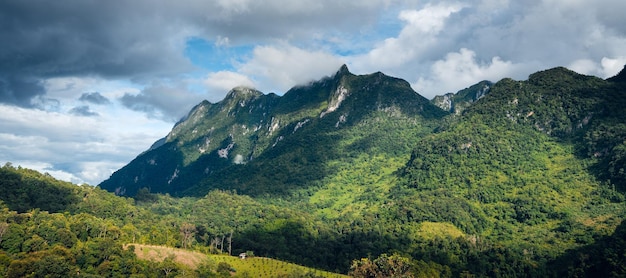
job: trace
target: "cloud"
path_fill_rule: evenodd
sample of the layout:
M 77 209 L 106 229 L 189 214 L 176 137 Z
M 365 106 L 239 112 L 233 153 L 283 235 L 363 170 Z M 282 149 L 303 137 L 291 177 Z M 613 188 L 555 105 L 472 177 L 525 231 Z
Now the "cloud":
M 132 110 L 146 113 L 149 117 L 169 122 L 176 122 L 190 110 L 195 105 L 203 100 L 203 96 L 198 95 L 191 92 L 186 88 L 185 84 L 179 84 L 171 85 L 160 83 L 155 83 L 148 87 L 143 89 L 140 93 L 136 94 L 127 93 L 118 99 L 124 106 Z
M 55 1 L 36 0 L 0 2 L 0 41 L 5 42 L 0 47 L 0 102 L 29 107 L 31 98 L 45 93 L 41 85 L 46 79 L 69 76 L 96 76 L 109 79 L 122 78 L 149 84 L 155 78 L 171 78 L 194 70 L 192 63 L 184 54 L 186 42 L 190 37 L 200 37 L 209 40 L 217 38 L 220 45 L 234 45 L 253 42 L 267 42 L 278 39 L 307 39 L 313 34 L 320 34 L 328 30 L 354 30 L 365 24 L 374 24 L 381 8 L 385 6 L 385 0 L 375 0 L 351 2 L 328 0 L 286 1 L 279 0 L 263 1 L 217 1 L 183 0 L 174 2 L 161 0 L 140 0 L 127 3 L 122 7 L 117 3 L 106 1 L 87 2 L 78 0 L 67 0 Z
M 339 69 L 343 62 L 338 56 L 322 51 L 312 51 L 285 44 L 281 44 L 277 46 L 260 46 L 255 48 L 253 52 L 253 57 L 239 68 L 239 72 L 248 75 L 255 77 L 255 82 L 263 88 L 269 88 L 280 93 L 284 92 L 296 85 L 302 85 L 314 80 L 333 73 Z
M 233 88 L 239 86 L 251 87 L 254 88 L 254 83 L 248 76 L 238 73 L 230 71 L 221 71 L 208 74 L 207 78 L 204 81 L 204 83 L 210 92 L 215 92 L 216 95 L 222 96 Z M 222 99 L 215 99 L 211 101 L 218 101 Z
M 47 111 L 52 111 L 57 112 L 60 110 L 61 104 L 60 100 L 52 98 L 46 97 L 44 96 L 46 95 L 41 95 L 31 99 L 31 108 L 35 108 Z
M 450 4 L 443 3 L 434 5 L 428 4 L 420 10 L 402 10 L 397 17 L 405 23 L 397 37 L 391 37 L 386 39 L 366 54 L 353 58 L 353 63 L 357 69 L 378 67 L 381 70 L 402 66 L 415 60 L 423 59 L 422 55 L 439 40 L 436 40 L 444 28 L 448 19 L 451 15 L 460 11 L 465 6 L 455 3 Z
M 589 59 L 578 59 L 569 64 L 567 67 L 568 68 L 572 70 L 577 72 L 577 73 L 590 75 L 591 74 L 597 74 L 598 70 L 598 66 L 597 63 Z
M 599 76 L 606 78 L 612 77 L 616 75 L 623 69 L 626 64 L 626 56 L 622 56 L 614 59 L 605 57 L 602 58 L 601 63 L 602 68 L 601 71 L 601 75 Z
M 32 99 L 44 95 L 45 91 L 41 81 L 36 78 L 23 77 L 5 73 L 5 77 L 0 70 L 0 103 L 5 103 L 15 105 L 22 107 L 33 107 Z
M 196 7 L 189 7 L 188 15 L 192 20 L 203 23 L 202 31 L 206 33 L 216 33 L 224 37 L 228 37 L 232 43 L 244 41 L 291 38 L 296 40 L 307 39 L 313 34 L 325 32 L 329 30 L 341 30 L 346 31 L 359 29 L 366 25 L 375 23 L 381 9 L 386 7 L 386 0 L 346 1 L 322 0 L 287 1 L 281 0 L 255 1 L 240 0 L 236 1 L 217 1 L 213 3 L 208 3 L 204 1 L 186 1 Z
M 0 104 L 0 162 L 11 162 L 15 165 L 20 165 L 49 173 L 58 178 L 78 183 L 86 182 L 95 185 L 107 177 L 141 152 L 147 149 L 153 142 L 162 137 L 171 128 L 171 124 L 147 118 L 138 113 L 127 110 L 119 110 L 117 114 L 103 114 L 99 117 L 78 117 L 73 115 L 34 109 L 28 109 Z M 124 125 L 120 123 L 120 119 L 133 119 L 133 125 Z
M 138 1 L 128 4 L 121 10 L 116 3 L 100 2 L 87 3 L 83 1 L 69 0 L 48 2 L 50 1 L 2 2 L 0 6 L 0 34 L 1 41 L 11 41 L 11 45 L 0 48 L 1 57 L 0 71 L 7 72 L 11 69 L 22 75 L 27 74 L 31 76 L 61 76 L 71 74 L 96 74 L 106 76 L 138 76 L 146 73 L 155 74 L 171 73 L 186 69 L 189 64 L 178 51 L 184 42 L 185 28 L 174 21 L 167 21 L 171 16 L 167 18 L 145 16 L 144 13 L 155 12 L 166 16 L 168 11 L 149 6 L 147 1 Z
M 419 92 L 428 98 L 443 94 L 450 92 L 454 93 L 463 88 L 468 87 L 483 80 L 489 80 L 495 82 L 505 77 L 516 76 L 525 70 L 524 66 L 515 64 L 509 61 L 504 61 L 499 57 L 493 57 L 489 62 L 481 62 L 476 60 L 476 52 L 463 48 L 458 52 L 452 52 L 447 54 L 445 58 L 434 63 L 431 68 L 431 72 L 428 74 L 429 78 L 421 78 L 412 86 Z
M 80 96 L 79 100 L 85 102 L 101 105 L 110 104 L 110 100 L 103 96 L 98 92 L 93 92 L 89 93 L 84 93 Z
M 623 68 L 626 63 L 626 57 L 610 58 L 604 57 L 598 62 L 588 59 L 579 59 L 574 61 L 568 65 L 568 69 L 569 68 L 579 73 L 589 75 L 593 75 L 598 76 L 605 79 L 617 75 Z
M 86 105 L 82 106 L 78 106 L 73 108 L 68 112 L 71 114 L 78 116 L 86 116 L 84 117 L 98 116 L 99 114 L 90 110 L 90 107 Z

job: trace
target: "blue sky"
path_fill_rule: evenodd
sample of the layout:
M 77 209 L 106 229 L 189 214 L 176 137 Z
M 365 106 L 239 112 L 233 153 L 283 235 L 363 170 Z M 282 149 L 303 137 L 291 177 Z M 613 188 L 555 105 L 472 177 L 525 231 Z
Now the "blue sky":
M 505 77 L 523 80 L 533 72 L 562 65 L 580 73 L 606 78 L 616 74 L 626 63 L 626 0 L 583 1 L 579 0 L 479 0 L 473 1 L 389 0 L 339 1 L 334 0 L 266 1 L 238 0 L 136 0 L 122 5 L 106 1 L 58 0 L 0 1 L 0 97 L 0 163 L 9 162 L 49 173 L 62 179 L 80 183 L 97 184 L 168 133 L 176 121 L 203 99 L 218 103 L 234 86 L 249 86 L 264 92 L 282 94 L 293 86 L 331 75 L 344 63 L 356 75 L 378 71 L 407 80 L 416 91 L 426 97 L 457 91 L 483 80 L 497 81 Z

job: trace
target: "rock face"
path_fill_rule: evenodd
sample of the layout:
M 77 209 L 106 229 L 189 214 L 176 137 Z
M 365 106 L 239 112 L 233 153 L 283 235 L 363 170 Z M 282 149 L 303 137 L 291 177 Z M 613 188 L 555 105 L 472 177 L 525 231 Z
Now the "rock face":
M 433 98 L 432 103 L 442 109 L 457 115 L 461 114 L 466 108 L 470 106 L 475 102 L 482 98 L 490 92 L 493 83 L 485 80 L 478 83 L 468 88 L 462 90 L 456 93 L 448 93 L 444 95 L 436 96 Z
M 266 94 L 250 88 L 238 87 L 231 90 L 222 101 L 215 103 L 204 101 L 195 106 L 183 119 L 176 124 L 168 135 L 99 185 L 104 189 L 123 195 L 134 195 L 138 189 L 146 187 L 152 191 L 178 195 L 193 194 L 200 187 L 212 187 L 213 185 L 197 185 L 208 178 L 221 183 L 217 177 L 224 176 L 233 169 L 232 165 L 245 165 L 256 160 L 270 162 L 271 158 L 299 151 L 296 144 L 305 144 L 310 150 L 334 149 L 323 144 L 336 144 L 337 140 L 329 141 L 319 140 L 331 134 L 341 137 L 344 129 L 353 127 L 377 113 L 380 121 L 387 117 L 407 117 L 429 121 L 439 119 L 447 114 L 411 89 L 409 83 L 403 80 L 387 76 L 379 72 L 367 75 L 353 75 L 344 64 L 334 75 L 305 85 L 292 88 L 282 96 Z M 303 162 L 302 167 L 309 166 L 310 162 Z M 251 171 L 255 171 L 254 165 L 248 165 Z

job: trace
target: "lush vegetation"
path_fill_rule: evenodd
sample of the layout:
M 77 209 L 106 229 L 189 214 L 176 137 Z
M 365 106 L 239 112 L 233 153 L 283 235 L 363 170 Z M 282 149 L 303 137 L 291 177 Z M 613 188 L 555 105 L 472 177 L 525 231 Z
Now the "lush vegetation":
M 177 125 L 164 144 L 155 147 L 118 172 L 103 188 L 134 198 L 116 196 L 98 187 L 72 185 L 52 179 L 49 175 L 7 165 L 0 169 L 0 249 L 0 274 L 12 277 L 31 276 L 183 276 L 214 277 L 271 275 L 290 277 L 311 277 L 331 275 L 318 269 L 360 277 L 542 277 L 587 276 L 618 277 L 626 275 L 625 241 L 626 189 L 624 168 L 626 164 L 626 87 L 620 78 L 604 80 L 558 68 L 534 74 L 527 81 L 501 80 L 459 114 L 448 115 L 414 93 L 407 83 L 378 73 L 356 77 L 343 68 L 336 75 L 293 90 L 281 97 L 244 89 L 234 90 L 224 101 L 216 104 L 202 103 Z M 241 253 L 278 259 L 313 269 L 257 257 L 247 262 L 233 256 Z M 212 147 L 203 155 L 188 155 L 203 143 Z M 459 95 L 461 100 L 476 91 L 470 88 Z M 234 163 L 237 154 L 244 154 L 244 160 Z
M 201 199 L 184 198 L 178 199 L 163 195 L 154 195 L 142 190 L 137 200 L 115 196 L 111 193 L 87 185 L 79 186 L 55 180 L 51 176 L 7 164 L 0 169 L 0 184 L 30 189 L 35 185 L 65 190 L 65 195 L 50 195 L 50 202 L 71 198 L 74 202 L 66 206 L 63 211 L 51 212 L 42 210 L 49 202 L 36 203 L 22 199 L 18 202 L 8 203 L 5 194 L 0 205 L 0 277 L 76 277 L 80 276 L 151 277 L 179 276 L 190 277 L 229 277 L 233 274 L 239 277 L 259 277 L 255 271 L 266 272 L 286 277 L 333 277 L 332 273 L 289 264 L 280 261 L 261 258 L 251 258 L 246 265 L 238 257 L 206 256 L 212 254 L 237 254 L 246 252 L 253 257 L 254 251 L 239 249 L 242 245 L 241 231 L 258 227 L 267 227 L 295 219 L 306 219 L 302 214 L 273 206 L 262 205 L 248 197 L 236 195 L 228 192 L 215 191 Z M 159 249 L 156 247 L 148 247 L 142 244 L 165 246 L 195 250 L 202 257 L 191 262 L 185 261 L 186 251 L 157 253 L 151 257 L 141 256 L 142 252 Z M 279 269 L 268 269 L 277 265 Z

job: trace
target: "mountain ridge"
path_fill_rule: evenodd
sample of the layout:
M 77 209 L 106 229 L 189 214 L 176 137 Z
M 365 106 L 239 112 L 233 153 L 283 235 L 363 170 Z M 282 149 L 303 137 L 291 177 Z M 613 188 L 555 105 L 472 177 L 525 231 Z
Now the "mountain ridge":
M 231 166 L 250 162 L 301 132 L 320 138 L 319 134 L 341 134 L 341 129 L 351 127 L 377 112 L 384 118 L 408 115 L 417 116 L 427 122 L 436 121 L 448 114 L 431 104 L 428 100 L 412 90 L 408 82 L 379 72 L 366 75 L 353 75 L 344 64 L 336 73 L 305 85 L 293 87 L 282 96 L 266 94 L 250 88 L 238 87 L 230 91 L 222 101 L 215 103 L 204 101 L 197 105 L 180 121 L 173 128 L 163 141 L 148 150 L 99 185 L 103 188 L 124 195 L 131 195 L 144 186 L 155 192 L 182 193 L 202 180 Z M 335 139 L 327 138 L 317 148 L 332 148 Z M 315 132 L 303 131 L 308 129 L 319 130 Z
M 106 265 L 120 261 L 86 262 L 82 249 L 116 240 L 192 248 L 212 252 L 236 251 L 284 260 L 358 276 L 367 273 L 388 271 L 392 266 L 415 275 L 450 277 L 500 277 L 623 276 L 626 189 L 624 176 L 626 161 L 626 85 L 622 82 L 581 75 L 564 68 L 554 68 L 532 74 L 527 80 L 503 79 L 491 85 L 487 94 L 480 94 L 480 86 L 455 94 L 471 98 L 471 104 L 459 114 L 445 112 L 414 92 L 406 82 L 380 73 L 353 75 L 346 70 L 292 90 L 284 96 L 261 95 L 240 87 L 222 103 L 201 102 L 171 133 L 116 174 L 118 181 L 127 182 L 107 190 L 135 198 L 119 197 L 94 187 L 80 186 L 69 192 L 62 190 L 35 190 L 46 175 L 32 180 L 30 172 L 6 166 L 2 168 L 4 190 L 0 195 L 9 209 L 24 213 L 10 214 L 9 234 L 0 243 L 16 265 L 48 253 L 31 252 L 44 240 L 54 244 L 68 232 L 80 239 L 65 256 L 71 260 L 74 253 L 83 270 L 106 273 Z M 56 214 L 41 213 L 35 206 L 60 212 Z M 59 226 L 59 220 L 72 223 Z

